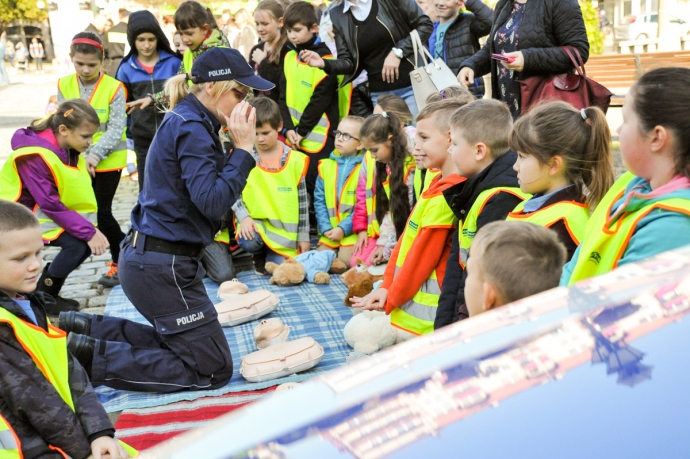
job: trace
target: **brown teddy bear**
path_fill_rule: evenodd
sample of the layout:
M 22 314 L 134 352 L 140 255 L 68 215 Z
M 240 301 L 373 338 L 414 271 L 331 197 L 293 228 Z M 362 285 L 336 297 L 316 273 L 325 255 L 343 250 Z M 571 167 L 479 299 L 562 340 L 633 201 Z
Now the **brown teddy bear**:
M 330 277 L 329 273 L 336 274 L 341 274 L 345 272 L 347 267 L 342 261 L 336 258 L 334 252 L 328 251 L 319 252 L 312 250 L 312 251 L 301 254 L 294 258 L 289 258 L 285 260 L 279 265 L 275 263 L 269 262 L 265 264 L 265 268 L 268 273 L 272 275 L 270 283 L 282 286 L 289 286 L 298 285 L 306 279 L 316 284 L 330 284 Z
M 373 284 L 384 277 L 382 276 L 375 276 L 368 272 L 368 268 L 360 258 L 356 258 L 356 263 L 358 264 L 341 275 L 341 277 L 349 289 L 344 300 L 345 306 L 352 306 L 349 298 L 356 297 L 363 297 L 368 294 L 373 290 Z

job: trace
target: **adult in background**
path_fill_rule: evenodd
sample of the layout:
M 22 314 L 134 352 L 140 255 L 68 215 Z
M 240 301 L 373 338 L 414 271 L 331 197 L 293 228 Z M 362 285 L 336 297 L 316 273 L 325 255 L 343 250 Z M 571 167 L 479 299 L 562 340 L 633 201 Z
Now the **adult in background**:
M 45 56 L 45 52 L 43 46 L 35 36 L 30 44 L 29 51 L 31 56 L 36 66 L 37 73 L 43 73 L 42 62 Z
M 335 36 L 338 59 L 324 60 L 316 52 L 305 50 L 300 53 L 300 58 L 310 66 L 324 69 L 325 73 L 347 75 L 342 84 L 351 83 L 363 70 L 367 71 L 372 101 L 374 105 L 380 94 L 388 93 L 397 95 L 404 99 L 415 116 L 417 109 L 409 74 L 413 69 L 414 54 L 410 34 L 413 29 L 417 30 L 423 43 L 426 43 L 433 29 L 433 23 L 414 0 L 344 0 L 329 10 Z
M 494 11 L 494 19 L 490 34 L 484 47 L 473 56 L 462 63 L 457 79 L 466 86 L 473 84 L 476 77 L 491 73 L 492 97 L 504 101 L 509 107 L 514 120 L 521 114 L 520 80 L 533 76 L 565 73 L 574 70 L 571 60 L 561 46 L 572 46 L 578 50 L 585 63 L 589 57 L 589 44 L 580 7 L 577 0 L 499 0 Z M 511 63 L 494 61 L 491 54 L 502 54 L 515 60 Z
M 0 85 L 10 84 L 10 81 L 7 72 L 5 63 L 5 59 L 7 50 L 6 43 L 6 37 L 4 33 L 0 36 Z M 9 55 L 7 55 L 8 59 L 9 61 Z
M 434 5 L 440 20 L 434 23 L 434 30 L 429 39 L 429 49 L 435 59 L 440 57 L 456 75 L 459 71 L 461 64 L 480 50 L 479 39 L 489 33 L 492 25 L 493 11 L 480 0 L 435 0 Z M 470 90 L 476 94 L 483 94 L 483 83 L 479 87 L 471 85 Z M 470 13 L 460 13 L 464 9 L 468 9 Z
M 118 68 L 122 60 L 126 53 L 126 49 L 128 44 L 127 37 L 127 29 L 130 12 L 122 7 L 119 11 L 119 16 L 120 22 L 111 28 L 107 30 L 106 34 L 107 40 L 104 44 L 106 51 L 105 73 L 111 76 L 115 77 Z
M 238 34 L 232 42 L 233 48 L 237 49 L 244 56 L 247 61 L 249 61 L 251 57 L 251 50 L 256 43 L 258 38 L 253 19 L 249 12 L 245 9 L 240 9 L 235 13 L 234 18 L 236 25 L 239 30 Z
M 200 260 L 204 247 L 212 242 L 226 211 L 237 201 L 256 162 L 249 152 L 254 148 L 256 112 L 243 100 L 252 89 L 268 89 L 272 85 L 258 76 L 236 49 L 214 47 L 200 55 L 195 61 L 189 74 L 178 74 L 167 81 L 165 90 L 170 96 L 170 107 L 151 146 L 147 161 L 146 184 L 132 213 L 132 228 L 122 245 L 119 274 L 122 287 L 129 300 L 151 325 L 145 325 L 110 316 L 93 316 L 82 313 L 62 314 L 59 327 L 80 337 L 73 338 L 70 350 L 90 373 L 93 384 L 128 390 L 165 392 L 212 389 L 224 386 L 231 379 L 233 364 L 229 346 L 213 305 L 202 282 L 205 272 Z M 236 149 L 228 154 L 217 135 L 222 125 L 226 125 Z

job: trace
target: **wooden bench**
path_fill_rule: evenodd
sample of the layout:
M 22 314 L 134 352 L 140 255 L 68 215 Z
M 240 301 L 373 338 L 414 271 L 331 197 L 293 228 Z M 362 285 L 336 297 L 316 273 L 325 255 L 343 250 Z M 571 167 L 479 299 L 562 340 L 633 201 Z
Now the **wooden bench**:
M 661 40 L 654 38 L 653 39 L 635 40 L 621 41 L 618 46 L 621 54 L 631 54 L 637 52 L 641 52 L 645 53 L 650 52 L 654 52 L 658 51 Z
M 609 89 L 614 95 L 611 106 L 622 106 L 623 100 L 632 84 L 644 73 L 657 68 L 674 66 L 690 68 L 690 51 L 674 51 L 670 52 L 641 53 L 613 55 L 603 55 L 591 56 L 585 66 L 588 76 Z

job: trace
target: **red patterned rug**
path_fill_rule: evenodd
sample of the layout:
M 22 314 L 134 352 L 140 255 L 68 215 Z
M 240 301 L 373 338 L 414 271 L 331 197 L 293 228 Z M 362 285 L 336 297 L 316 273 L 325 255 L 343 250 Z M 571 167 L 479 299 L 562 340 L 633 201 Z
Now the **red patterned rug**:
M 122 412 L 116 424 L 117 438 L 126 442 L 133 447 L 139 450 L 144 450 L 152 447 L 161 442 L 187 431 L 201 426 L 205 423 L 225 414 L 264 398 L 276 388 L 272 387 L 263 390 L 231 393 L 222 396 L 201 398 L 191 401 L 184 401 L 161 406 L 139 409 L 129 409 Z

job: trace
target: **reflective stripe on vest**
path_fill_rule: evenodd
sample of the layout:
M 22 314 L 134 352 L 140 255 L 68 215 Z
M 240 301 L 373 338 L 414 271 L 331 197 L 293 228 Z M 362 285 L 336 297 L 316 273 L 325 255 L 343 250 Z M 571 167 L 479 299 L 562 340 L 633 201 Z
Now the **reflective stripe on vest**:
M 312 97 L 315 87 L 328 75 L 321 69 L 311 67 L 300 61 L 296 51 L 292 50 L 285 55 L 283 68 L 286 80 L 286 102 L 293 124 L 298 127 L 301 118 Z M 332 123 L 336 126 L 339 120 L 329 120 L 324 112 L 317 124 L 310 133 L 305 136 L 298 146 L 292 147 L 310 153 L 319 153 L 325 146 Z M 338 90 L 338 99 L 339 117 L 342 118 L 348 115 L 352 89 L 349 83 Z M 339 75 L 338 83 L 342 82 L 344 75 Z M 333 59 L 331 55 L 322 57 L 326 59 Z
M 415 199 L 418 201 L 422 193 L 429 188 L 429 186 L 434 177 L 436 177 L 440 172 L 440 170 L 426 170 L 425 176 L 422 184 L 422 174 L 423 170 L 415 167 L 414 176 L 414 187 Z
M 667 197 L 662 196 L 655 200 L 651 200 L 643 207 L 635 211 L 622 213 L 617 219 L 610 219 L 612 208 L 624 195 L 628 183 L 635 177 L 631 173 L 626 173 L 618 179 L 596 208 L 587 225 L 576 263 L 574 267 L 568 285 L 593 277 L 607 273 L 616 268 L 624 254 L 640 220 L 655 210 L 661 210 L 680 213 L 690 216 L 690 199 Z
M 21 459 L 23 456 L 21 452 L 21 443 L 14 430 L 6 419 L 0 414 L 0 459 Z
M 69 385 L 69 378 L 68 355 L 66 343 L 66 333 L 58 328 L 48 324 L 48 331 L 31 323 L 25 322 L 5 309 L 0 307 L 0 323 L 4 323 L 11 327 L 17 340 L 32 359 L 39 370 L 53 387 L 67 405 L 75 412 L 74 406 Z M 125 449 L 134 457 L 138 452 L 125 444 L 120 442 Z M 53 449 L 63 454 L 59 448 L 49 445 Z
M 496 187 L 484 191 L 478 195 L 464 220 L 458 224 L 463 226 L 460 232 L 458 231 L 459 238 L 460 258 L 460 264 L 464 270 L 469 254 L 469 249 L 477 231 L 477 219 L 487 202 L 494 196 L 499 193 L 503 192 L 511 194 L 523 200 L 529 199 L 531 195 L 521 191 L 519 187 Z
M 123 84 L 119 81 L 107 75 L 102 74 L 95 86 L 88 102 L 95 110 L 101 123 L 98 130 L 93 136 L 93 144 L 96 145 L 107 129 L 108 122 L 110 117 L 110 104 L 121 87 L 125 90 Z M 114 171 L 123 169 L 127 162 L 126 127 L 122 133 L 120 141 L 108 156 L 99 162 L 96 170 L 102 172 Z M 80 89 L 77 73 L 60 78 L 58 82 L 59 90 L 66 100 L 76 99 L 80 99 Z
M 575 243 L 579 245 L 584 235 L 585 229 L 590 216 L 588 206 L 585 204 L 573 201 L 564 201 L 558 202 L 530 213 L 524 213 L 524 206 L 526 201 L 522 201 L 512 212 L 508 214 L 506 220 L 511 221 L 522 221 L 549 228 L 558 222 L 563 221 L 568 232 Z
M 352 171 L 350 175 L 346 180 L 341 191 L 340 196 L 337 195 L 338 173 L 338 162 L 329 158 L 319 161 L 318 172 L 324 183 L 324 196 L 330 223 L 332 228 L 336 228 L 342 220 L 353 214 L 356 201 L 356 192 L 361 164 L 357 164 Z M 357 239 L 357 234 L 351 234 L 346 236 L 340 241 L 333 241 L 325 236 L 321 236 L 320 243 L 328 247 L 335 248 L 342 246 L 353 246 Z
M 409 218 L 405 229 L 399 241 L 400 245 L 396 262 L 395 276 L 403 265 L 407 254 L 414 243 L 420 228 L 432 226 L 436 228 L 453 227 L 457 225 L 457 219 L 445 200 L 444 195 L 440 192 L 435 194 L 423 193 Z M 391 312 L 391 324 L 414 334 L 425 334 L 433 332 L 433 325 L 441 292 L 441 286 L 438 281 L 435 269 L 422 285 L 411 300 Z
M 65 165 L 55 153 L 47 149 L 39 147 L 23 147 L 13 152 L 0 171 L 0 199 L 17 202 L 21 194 L 22 186 L 21 179 L 16 168 L 16 161 L 19 157 L 37 154 L 42 157 L 45 163 L 51 171 L 58 191 L 60 201 L 64 204 L 66 208 L 77 212 L 87 220 L 95 225 L 97 220 L 97 204 L 92 185 L 92 180 L 88 172 L 85 159 L 80 155 L 76 167 Z M 57 239 L 65 231 L 41 210 L 37 205 L 33 210 L 40 223 L 44 239 L 50 241 Z
M 367 213 L 367 229 L 368 237 L 373 238 L 377 238 L 380 234 L 380 225 L 376 217 L 376 203 L 375 194 L 376 186 L 375 182 L 376 168 L 376 162 L 371 153 L 367 150 L 363 161 L 367 169 L 365 196 L 366 200 L 365 204 Z M 409 175 L 415 168 L 414 158 L 410 156 L 406 156 L 404 163 L 403 183 L 407 183 Z M 390 184 L 387 178 L 383 183 L 383 188 L 390 202 Z
M 276 253 L 286 257 L 293 257 L 297 255 L 297 244 L 299 221 L 299 208 L 298 185 L 305 175 L 309 164 L 309 158 L 304 154 L 293 149 L 288 155 L 285 165 L 279 170 L 275 171 L 264 170 L 259 164 L 251 171 L 242 194 L 242 200 L 250 216 L 255 222 L 257 231 L 267 246 Z

